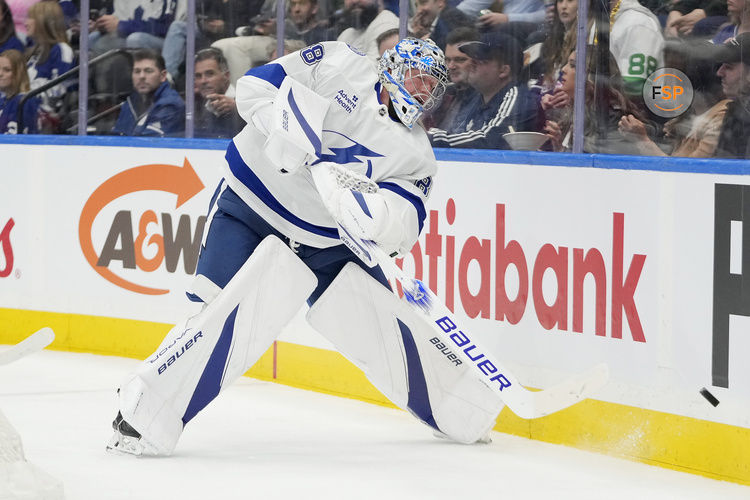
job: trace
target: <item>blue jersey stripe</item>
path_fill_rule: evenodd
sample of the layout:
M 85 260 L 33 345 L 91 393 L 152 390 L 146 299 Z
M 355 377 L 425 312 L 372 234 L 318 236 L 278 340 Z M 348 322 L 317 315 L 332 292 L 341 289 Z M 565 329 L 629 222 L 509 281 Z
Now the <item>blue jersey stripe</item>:
M 283 67 L 277 63 L 270 64 L 266 64 L 255 68 L 252 68 L 244 75 L 251 76 L 267 81 L 272 84 L 277 88 L 280 88 L 283 80 L 287 75 Z
M 265 205 L 289 222 L 304 230 L 314 234 L 334 239 L 338 239 L 338 231 L 334 228 L 315 225 L 305 221 L 293 214 L 280 203 L 254 173 L 241 157 L 233 141 L 231 142 L 227 149 L 225 157 L 234 176 L 256 195 Z
M 312 128 L 306 120 L 298 106 L 291 90 L 290 89 L 288 96 L 288 102 L 293 113 L 308 139 L 314 147 L 316 155 L 320 157 L 321 149 L 321 139 L 317 136 Z
M 384 182 L 382 183 L 377 183 L 379 188 L 388 190 L 393 192 L 404 198 L 408 201 L 411 202 L 417 212 L 418 222 L 418 232 L 421 233 L 426 216 L 426 211 L 422 199 L 418 196 L 411 193 L 397 184 L 389 182 Z

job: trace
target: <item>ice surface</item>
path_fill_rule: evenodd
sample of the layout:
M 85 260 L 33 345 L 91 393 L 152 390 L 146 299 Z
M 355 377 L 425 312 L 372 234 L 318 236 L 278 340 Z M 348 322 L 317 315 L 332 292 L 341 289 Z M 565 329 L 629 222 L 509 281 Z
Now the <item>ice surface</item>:
M 110 423 L 116 412 L 115 388 L 137 361 L 120 358 L 46 351 L 0 368 L 0 406 L 22 437 L 27 458 L 63 482 L 68 500 L 151 499 L 183 500 L 232 499 L 446 499 L 450 498 L 559 499 L 749 499 L 750 488 L 651 466 L 493 432 L 493 444 L 465 446 L 434 438 L 429 429 L 402 411 L 245 378 L 226 391 L 188 425 L 174 455 L 167 458 L 137 458 L 113 455 L 103 451 L 111 433 Z

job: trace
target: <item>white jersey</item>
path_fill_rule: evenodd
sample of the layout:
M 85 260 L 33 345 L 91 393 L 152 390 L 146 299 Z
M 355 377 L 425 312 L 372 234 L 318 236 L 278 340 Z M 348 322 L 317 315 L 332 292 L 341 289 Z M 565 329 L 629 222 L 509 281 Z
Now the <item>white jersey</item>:
M 629 95 L 641 95 L 643 85 L 650 74 L 657 69 L 664 67 L 664 58 L 663 54 L 664 40 L 660 23 L 654 14 L 634 0 L 622 0 L 619 9 L 614 18 L 614 23 L 611 27 L 610 44 L 610 51 L 615 58 Z
M 369 58 L 373 61 L 377 61 L 380 56 L 379 49 L 377 43 L 377 38 L 386 31 L 399 28 L 399 18 L 392 12 L 388 10 L 382 10 L 365 29 L 356 29 L 352 27 L 346 29 L 338 36 L 337 40 L 348 44 L 366 53 Z
M 309 169 L 305 168 L 292 175 L 281 175 L 262 150 L 266 137 L 252 122 L 252 116 L 257 108 L 273 100 L 284 78 L 291 77 L 331 102 L 323 123 L 321 160 L 345 165 L 375 181 L 393 209 L 389 215 L 402 221 L 408 235 L 399 247 L 408 251 L 416 240 L 422 228 L 426 214 L 424 205 L 430 191 L 432 177 L 436 170 L 436 161 L 425 131 L 419 126 L 409 129 L 389 116 L 386 105 L 379 103 L 380 86 L 376 70 L 369 58 L 342 42 L 322 42 L 283 57 L 273 62 L 251 70 L 237 82 L 237 101 L 238 112 L 248 124 L 233 140 L 227 151 L 225 177 L 230 187 L 256 212 L 274 227 L 290 239 L 313 247 L 324 248 L 340 244 L 335 223 L 324 206 L 313 183 Z

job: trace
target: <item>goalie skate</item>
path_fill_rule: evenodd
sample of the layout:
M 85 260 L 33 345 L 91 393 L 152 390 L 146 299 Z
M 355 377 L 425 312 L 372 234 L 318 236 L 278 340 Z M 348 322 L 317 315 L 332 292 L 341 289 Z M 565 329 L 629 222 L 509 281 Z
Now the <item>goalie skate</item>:
M 107 445 L 106 450 L 113 453 L 117 453 L 127 455 L 139 456 L 151 454 L 156 454 L 156 450 L 143 440 L 141 434 L 137 431 L 124 420 L 119 411 L 116 417 L 112 424 L 114 430 L 114 434 Z

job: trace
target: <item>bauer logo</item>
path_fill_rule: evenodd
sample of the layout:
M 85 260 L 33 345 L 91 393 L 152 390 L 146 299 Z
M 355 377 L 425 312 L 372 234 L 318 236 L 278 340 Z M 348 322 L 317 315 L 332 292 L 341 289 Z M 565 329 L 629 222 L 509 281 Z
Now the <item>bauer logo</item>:
M 129 291 L 150 295 L 167 294 L 169 290 L 149 283 L 156 280 L 149 274 L 159 270 L 171 273 L 180 271 L 192 275 L 196 268 L 206 216 L 192 216 L 174 212 L 204 189 L 204 184 L 186 158 L 182 166 L 161 164 L 141 165 L 121 172 L 108 179 L 95 189 L 84 205 L 79 222 L 79 240 L 85 259 L 98 274 L 110 282 Z
M 15 224 L 13 218 L 10 218 L 0 232 L 0 246 L 3 250 L 0 253 L 2 260 L 0 260 L 0 278 L 4 278 L 10 275 L 13 269 L 14 259 L 13 249 L 10 238 L 11 232 Z

